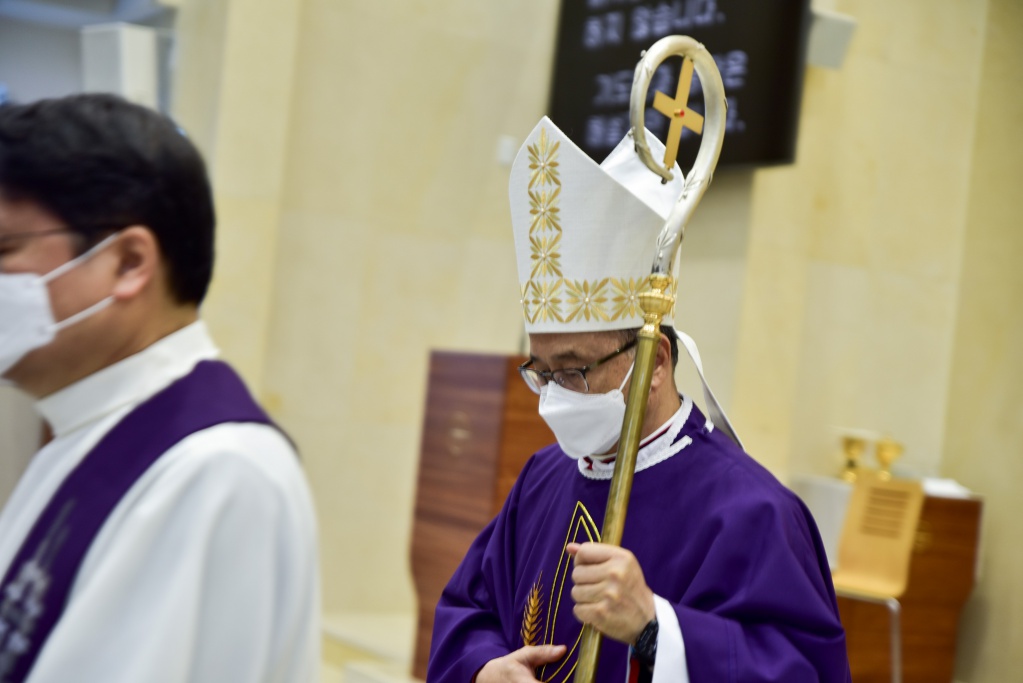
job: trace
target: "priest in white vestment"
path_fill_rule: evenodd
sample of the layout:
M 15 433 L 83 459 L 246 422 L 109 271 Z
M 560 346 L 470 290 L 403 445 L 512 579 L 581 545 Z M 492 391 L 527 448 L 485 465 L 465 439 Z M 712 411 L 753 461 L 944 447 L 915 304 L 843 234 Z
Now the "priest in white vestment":
M 299 456 L 287 436 L 262 411 L 220 355 L 197 311 L 211 280 L 215 221 L 210 186 L 200 154 L 168 118 L 109 95 L 82 95 L 32 104 L 0 106 L 0 378 L 33 396 L 54 437 L 35 455 L 0 516 L 0 681 L 138 683 L 300 683 L 316 680 L 319 668 L 319 585 L 315 516 Z

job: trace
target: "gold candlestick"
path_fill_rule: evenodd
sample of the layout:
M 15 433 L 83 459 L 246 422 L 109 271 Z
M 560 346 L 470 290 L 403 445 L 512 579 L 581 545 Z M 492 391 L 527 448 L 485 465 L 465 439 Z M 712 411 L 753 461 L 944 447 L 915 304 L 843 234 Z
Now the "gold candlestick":
M 904 450 L 903 445 L 888 437 L 883 437 L 876 444 L 875 456 L 881 468 L 879 476 L 882 480 L 891 480 L 891 466 L 893 462 L 901 456 Z
M 842 444 L 845 461 L 845 466 L 839 477 L 846 482 L 853 483 L 857 480 L 861 457 L 866 448 L 866 443 L 865 439 L 855 436 L 847 435 L 842 437 Z

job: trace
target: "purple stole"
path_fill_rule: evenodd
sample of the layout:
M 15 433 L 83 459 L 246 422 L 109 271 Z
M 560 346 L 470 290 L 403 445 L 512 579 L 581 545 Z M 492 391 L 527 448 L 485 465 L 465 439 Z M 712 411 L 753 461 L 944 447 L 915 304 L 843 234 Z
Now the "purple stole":
M 0 585 L 0 683 L 17 683 L 25 680 L 48 637 L 62 615 L 78 571 L 92 543 L 113 509 L 145 472 L 170 448 L 193 433 L 224 423 L 259 423 L 273 426 L 269 418 L 256 403 L 239 377 L 227 364 L 217 361 L 202 361 L 189 373 L 135 408 L 102 438 L 61 484 L 36 521 L 10 565 Z

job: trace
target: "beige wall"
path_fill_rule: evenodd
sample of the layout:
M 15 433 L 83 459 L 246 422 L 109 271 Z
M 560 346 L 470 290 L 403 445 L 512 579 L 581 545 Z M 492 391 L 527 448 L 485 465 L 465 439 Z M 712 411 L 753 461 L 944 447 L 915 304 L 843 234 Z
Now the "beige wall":
M 1015 680 L 1023 667 L 1023 546 L 1019 542 L 1020 487 L 1023 482 L 1023 273 L 1023 235 L 1018 218 L 1023 204 L 1018 188 L 1023 172 L 1019 127 L 1023 119 L 1020 66 L 1023 62 L 1023 5 L 1015 0 L 992 0 L 987 21 L 973 160 L 967 186 L 968 198 L 957 321 L 954 337 L 943 470 L 985 496 L 982 563 L 979 586 L 967 609 L 959 644 L 958 679 L 970 682 Z
M 39 444 L 42 431 L 41 422 L 34 410 L 32 403 L 27 396 L 11 387 L 0 386 L 0 506 L 6 501 Z
M 1023 250 L 1018 228 L 1020 160 L 1022 6 L 1013 0 L 960 2 L 839 0 L 834 7 L 861 22 L 841 71 L 808 69 L 797 165 L 756 173 L 736 366 L 735 419 L 751 452 L 782 476 L 795 472 L 832 473 L 838 468 L 836 431 L 851 426 L 891 434 L 908 447 L 900 467 L 908 474 L 955 477 L 985 498 L 981 581 L 963 619 L 956 680 L 971 683 L 994 683 L 1013 679 L 1023 665 L 1023 557 L 1013 531 L 1022 510 L 1016 489 L 1022 480 L 1023 370 L 1018 349 L 1023 348 L 1023 287 L 1018 260 Z
M 851 427 L 887 433 L 907 445 L 901 467 L 911 473 L 936 475 L 940 470 L 962 247 L 987 1 L 848 0 L 836 3 L 836 9 L 860 21 L 841 71 L 808 68 L 796 165 L 760 171 L 755 178 L 746 286 L 737 358 L 736 415 L 752 452 L 777 472 L 833 473 L 838 468 L 836 430 Z
M 956 680 L 972 683 L 1010 681 L 1023 665 L 1023 557 L 1012 529 L 1022 510 L 1016 488 L 1023 479 L 1019 452 L 1023 438 L 1023 370 L 1018 349 L 1023 348 L 1023 285 L 1018 264 L 1023 245 L 1018 228 L 1020 160 L 1022 6 L 1014 0 L 885 2 L 848 0 L 835 5 L 861 22 L 841 72 L 808 69 L 797 165 L 756 173 L 736 371 L 735 419 L 753 453 L 783 476 L 795 472 L 833 473 L 838 465 L 835 434 L 844 426 L 892 434 L 908 446 L 901 467 L 906 473 L 955 477 L 985 498 L 981 581 L 962 622 Z
M 262 385 L 268 362 L 267 349 L 277 273 L 276 254 L 281 217 L 296 41 L 301 3 L 290 0 L 183 0 L 178 17 L 179 46 L 174 101 L 175 114 L 206 154 L 214 187 L 218 219 L 217 262 L 210 294 L 202 309 L 213 333 L 252 387 L 266 400 Z
M 520 349 L 521 329 L 506 197 L 507 168 L 494 161 L 498 135 L 525 136 L 545 109 L 557 0 L 476 0 L 364 2 L 313 0 L 273 3 L 275 17 L 256 16 L 252 0 L 185 1 L 181 14 L 182 56 L 177 95 L 178 111 L 211 158 L 222 218 L 218 275 L 206 314 L 223 346 L 300 444 L 320 512 L 327 611 L 410 613 L 414 607 L 407 560 L 428 351 L 434 348 L 511 352 Z M 1009 577 L 1020 575 L 1019 553 L 1004 539 L 1018 513 L 999 474 L 1012 465 L 1019 434 L 1019 314 L 1004 328 L 1021 287 L 1010 256 L 1012 194 L 982 181 L 996 168 L 1011 183 L 1019 145 L 1017 97 L 1019 17 L 1010 0 L 839 0 L 832 5 L 861 22 L 840 71 L 807 70 L 797 164 L 752 172 L 721 172 L 701 207 L 684 243 L 678 319 L 701 343 L 710 378 L 753 454 L 783 477 L 792 472 L 832 473 L 837 467 L 835 428 L 857 427 L 886 432 L 907 444 L 904 470 L 956 476 L 989 498 L 985 580 L 964 626 L 960 679 L 969 683 L 1002 682 L 1009 663 L 1020 669 L 1020 597 Z M 1001 139 L 987 138 L 992 121 L 1007 128 Z M 1001 270 L 988 268 L 989 251 L 1002 256 Z M 973 467 L 977 442 L 987 456 L 982 467 Z M 1017 291 L 998 289 L 1002 271 Z M 683 373 L 685 387 L 698 394 L 691 374 Z M 994 596 L 1007 594 L 1014 599 L 994 606 Z
M 554 16 L 553 2 L 344 3 L 310 0 L 302 5 L 276 263 L 277 281 L 264 384 L 280 419 L 300 442 L 317 495 L 322 530 L 326 609 L 409 612 L 413 604 L 407 554 L 428 351 L 433 348 L 515 351 L 520 337 L 515 277 L 504 200 L 507 171 L 493 160 L 499 134 L 524 136 L 542 111 Z

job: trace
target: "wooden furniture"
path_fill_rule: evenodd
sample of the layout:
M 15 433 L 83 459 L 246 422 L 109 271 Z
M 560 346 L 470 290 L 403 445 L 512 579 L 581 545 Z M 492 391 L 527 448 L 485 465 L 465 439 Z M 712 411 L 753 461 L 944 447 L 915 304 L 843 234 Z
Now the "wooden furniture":
M 910 561 L 907 585 L 901 597 L 902 679 L 904 683 L 952 683 L 959 617 L 975 582 L 982 503 L 978 498 L 962 499 L 925 496 Z M 842 621 L 845 626 L 852 678 L 857 683 L 886 683 L 891 680 L 892 665 L 889 644 L 889 615 L 886 606 L 840 598 L 838 602 Z
M 496 515 L 527 459 L 536 451 L 556 440 L 537 413 L 538 397 L 527 388 L 516 369 L 525 357 L 436 352 L 431 353 L 411 550 L 411 564 L 418 605 L 418 622 L 412 675 L 425 680 L 435 608 L 441 592 L 476 535 Z

